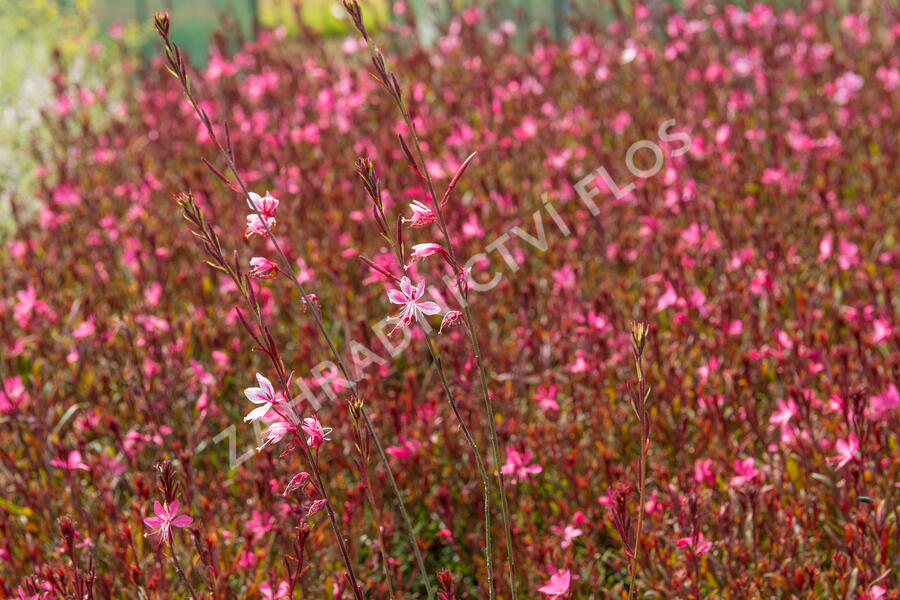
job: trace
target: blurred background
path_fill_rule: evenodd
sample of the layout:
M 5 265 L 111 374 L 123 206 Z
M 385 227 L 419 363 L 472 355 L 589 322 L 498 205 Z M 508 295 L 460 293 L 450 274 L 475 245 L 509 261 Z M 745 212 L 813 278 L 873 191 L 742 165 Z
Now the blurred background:
M 54 104 L 50 72 L 65 73 L 68 83 L 92 87 L 111 66 L 122 60 L 145 60 L 159 51 L 151 27 L 154 10 L 169 9 L 174 17 L 173 38 L 185 49 L 193 64 L 205 65 L 212 34 L 226 23 L 228 30 L 251 40 L 261 28 L 284 27 L 288 34 L 297 29 L 298 21 L 339 44 L 349 32 L 338 1 L 330 0 L 123 0 L 1 0 L 0 5 L 0 52 L 5 66 L 0 71 L 0 241 L 11 231 L 10 200 L 15 196 L 26 199 L 32 192 L 36 169 L 30 148 L 48 138 L 41 130 L 41 110 L 65 111 L 67 107 Z M 634 0 L 496 0 L 476 3 L 516 23 L 521 33 L 543 28 L 558 38 L 566 38 L 566 22 L 588 13 L 592 19 L 614 19 L 619 14 L 630 14 Z M 456 0 L 366 0 L 363 4 L 375 27 L 400 15 L 414 15 L 424 37 L 434 30 L 428 26 L 472 2 Z M 662 6 L 680 7 L 685 0 L 648 0 L 642 3 L 652 12 Z M 803 0 L 773 0 L 770 4 L 778 6 L 803 6 Z M 746 7 L 753 2 L 734 0 L 735 6 Z M 853 0 L 836 0 L 836 4 L 846 6 Z

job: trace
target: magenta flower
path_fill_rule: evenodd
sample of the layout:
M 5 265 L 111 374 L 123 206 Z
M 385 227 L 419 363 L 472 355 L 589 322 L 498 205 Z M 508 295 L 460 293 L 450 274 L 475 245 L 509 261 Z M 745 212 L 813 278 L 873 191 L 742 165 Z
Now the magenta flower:
M 251 422 L 261 418 L 265 415 L 276 401 L 274 389 L 270 381 L 265 377 L 258 373 L 256 376 L 260 387 L 248 388 L 244 390 L 245 397 L 253 403 L 261 405 L 250 412 L 244 419 L 245 422 Z
M 289 587 L 287 581 L 281 581 L 277 588 L 275 589 L 267 582 L 263 582 L 260 586 L 260 592 L 262 595 L 263 600 L 279 600 L 287 597 L 289 592 Z
M 734 459 L 734 468 L 737 475 L 731 478 L 731 487 L 741 487 L 747 483 L 752 482 L 759 473 L 755 466 L 755 460 L 751 457 L 743 460 Z
M 440 307 L 434 302 L 421 300 L 425 289 L 425 283 L 420 281 L 416 288 L 412 286 L 409 277 L 403 277 L 400 282 L 400 290 L 394 289 L 388 291 L 388 297 L 391 303 L 404 306 L 399 314 L 389 318 L 398 321 L 391 333 L 399 326 L 407 327 L 417 318 L 421 315 L 432 315 L 440 313 Z
M 287 433 L 294 430 L 294 426 L 286 421 L 279 420 L 270 424 L 264 432 L 261 445 L 257 447 L 258 452 L 262 450 L 271 443 L 277 443 L 281 441 Z
M 331 441 L 326 436 L 331 433 L 332 428 L 323 428 L 316 415 L 304 419 L 301 428 L 308 436 L 307 443 L 311 448 L 317 448 L 322 445 L 326 441 Z
M 246 216 L 246 226 L 245 237 L 248 238 L 255 234 L 264 237 L 268 237 L 266 226 L 270 230 L 274 228 L 276 224 L 276 211 L 279 201 L 267 192 L 264 198 L 250 191 L 249 195 L 248 204 L 251 208 L 256 207 L 260 214 L 253 213 Z
M 555 525 L 550 527 L 551 531 L 556 535 L 561 538 L 560 547 L 562 550 L 572 545 L 573 541 L 584 533 L 582 529 L 578 528 L 571 524 L 567 524 L 564 526 L 557 526 Z
M 555 600 L 567 593 L 571 584 L 571 573 L 567 570 L 559 570 L 554 574 L 552 574 L 549 580 L 545 585 L 538 589 L 539 592 L 548 596 L 547 600 Z
M 411 258 L 413 262 L 418 260 L 435 254 L 439 254 L 445 257 L 447 256 L 446 252 L 440 244 L 428 242 L 430 243 L 423 243 L 412 246 Z
M 154 509 L 155 517 L 149 517 L 144 519 L 145 525 L 154 529 L 149 535 L 158 535 L 157 544 L 160 544 L 170 536 L 170 529 L 172 526 L 182 528 L 192 523 L 192 517 L 188 515 L 178 515 L 179 502 L 174 499 L 170 505 L 162 504 L 157 501 L 154 504 Z
M 403 218 L 403 222 L 407 222 L 411 223 L 411 227 L 423 227 L 435 222 L 437 220 L 435 215 L 431 209 L 419 201 L 413 201 L 409 205 L 413 213 L 410 219 Z
M 442 333 L 444 328 L 449 328 L 454 327 L 458 325 L 463 321 L 461 312 L 457 310 L 451 310 L 446 313 L 443 318 L 440 326 L 439 333 Z
M 514 447 L 508 450 L 507 460 L 501 469 L 501 473 L 511 476 L 511 480 L 514 482 L 522 480 L 534 474 L 538 474 L 542 472 L 542 467 L 537 464 L 529 464 L 531 460 L 531 452 L 526 450 L 520 454 Z
M 68 453 L 66 461 L 59 458 L 51 460 L 50 464 L 53 466 L 64 469 L 73 470 L 80 470 L 89 471 L 89 467 L 82 460 L 82 456 L 79 451 L 75 450 Z
M 685 548 L 687 547 L 692 549 L 695 555 L 699 556 L 704 554 L 710 550 L 712 546 L 712 542 L 706 540 L 701 532 L 699 533 L 695 542 L 694 537 L 688 537 L 680 538 L 676 543 L 679 548 Z
M 836 462 L 836 469 L 840 469 L 853 459 L 856 453 L 859 449 L 859 440 L 851 433 L 846 440 L 837 440 L 836 445 L 837 455 L 828 458 L 829 461 Z
M 270 279 L 276 277 L 278 270 L 278 266 L 273 262 L 263 257 L 252 257 L 250 261 L 251 270 L 248 274 L 252 277 L 260 279 Z

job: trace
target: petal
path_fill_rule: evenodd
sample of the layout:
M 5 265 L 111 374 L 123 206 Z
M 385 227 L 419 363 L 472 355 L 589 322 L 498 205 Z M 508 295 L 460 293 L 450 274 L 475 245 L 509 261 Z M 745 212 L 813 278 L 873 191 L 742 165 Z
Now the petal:
M 404 304 L 409 300 L 400 290 L 392 289 L 388 291 L 388 297 L 390 302 L 396 304 Z
M 149 517 L 144 519 L 144 523 L 149 527 L 154 528 L 158 528 L 163 524 L 163 520 L 157 517 Z
M 412 288 L 411 283 L 409 278 L 404 276 L 400 282 L 400 289 L 407 298 L 411 297 Z
M 163 506 L 160 502 L 156 501 L 154 504 L 154 512 L 157 517 L 164 518 L 168 515 L 167 514 Z
M 416 298 L 420 298 L 423 296 L 425 288 L 425 283 L 424 281 L 420 281 L 416 288 L 416 293 L 414 297 Z
M 424 301 L 422 302 L 418 302 L 417 305 L 420 311 L 427 315 L 432 315 L 437 314 L 441 312 L 439 305 L 434 302 L 428 301 Z
M 248 388 L 243 391 L 248 400 L 256 404 L 264 403 L 270 401 L 265 394 L 265 392 L 262 388 L 258 388 Z
M 274 389 L 272 384 L 269 379 L 262 375 L 257 372 L 257 379 L 260 386 L 264 391 L 264 392 L 268 394 L 270 398 L 274 398 Z
M 244 419 L 244 421 L 253 421 L 263 417 L 268 411 L 271 405 L 272 404 L 267 403 L 258 407 L 249 413 Z
M 171 504 L 169 505 L 168 510 L 168 514 L 170 517 L 174 516 L 178 514 L 178 509 L 180 505 L 178 500 L 173 500 Z
M 171 524 L 177 527 L 184 527 L 192 523 L 192 517 L 188 515 L 181 515 L 172 520 Z

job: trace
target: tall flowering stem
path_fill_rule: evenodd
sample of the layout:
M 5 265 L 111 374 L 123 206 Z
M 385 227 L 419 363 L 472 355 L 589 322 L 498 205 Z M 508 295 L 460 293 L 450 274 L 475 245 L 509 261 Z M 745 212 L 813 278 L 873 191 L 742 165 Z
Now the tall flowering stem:
M 422 333 L 449 404 L 466 441 L 473 453 L 482 484 L 484 498 L 485 550 L 489 597 L 494 598 L 494 578 L 491 527 L 490 494 L 490 478 L 477 444 L 459 410 L 459 406 L 449 385 L 443 363 L 438 355 L 431 335 L 419 318 L 413 318 L 410 324 L 414 321 Z M 404 259 L 404 246 L 402 238 L 402 230 L 398 227 L 396 236 L 388 226 L 381 196 L 381 183 L 376 174 L 374 163 L 367 158 L 359 158 L 356 164 L 357 171 L 373 204 L 373 211 L 381 234 L 394 251 L 403 274 L 406 280 L 409 268 Z M 375 268 L 374 262 L 366 261 L 371 266 Z M 381 273 L 389 276 L 389 273 Z
M 639 478 L 638 482 L 639 498 L 637 522 L 631 564 L 629 589 L 627 599 L 631 600 L 634 594 L 635 582 L 640 546 L 645 500 L 647 457 L 649 445 L 650 417 L 647 402 L 651 389 L 647 384 L 643 364 L 644 353 L 649 329 L 645 323 L 634 323 L 632 327 L 632 349 L 636 372 L 636 385 L 627 384 L 632 406 L 640 426 Z
M 442 208 L 459 179 L 474 157 L 474 153 L 468 157 L 458 170 L 441 199 L 437 196 L 403 93 L 395 74 L 388 69 L 383 55 L 369 35 L 363 23 L 361 10 L 357 0 L 343 0 L 344 7 L 373 53 L 373 63 L 376 69 L 376 78 L 394 100 L 404 120 L 415 151 L 414 157 L 401 136 L 400 140 L 405 154 L 413 170 L 425 181 L 451 262 L 457 264 L 452 240 L 444 219 Z M 511 598 L 517 599 L 516 575 L 508 503 L 502 474 L 499 467 L 502 463 L 496 430 L 494 409 L 488 386 L 486 370 L 468 302 L 464 301 L 463 305 L 464 317 L 475 359 L 478 366 L 483 398 L 488 419 L 493 456 L 495 461 L 507 547 L 507 553 Z M 457 288 L 461 298 L 468 299 L 466 277 L 461 274 L 457 279 Z
M 221 154 L 236 182 L 231 182 L 228 177 L 204 159 L 208 168 L 232 189 L 241 193 L 258 219 L 280 258 L 283 271 L 292 282 L 302 298 L 305 306 L 312 307 L 313 303 L 300 282 L 291 264 L 261 213 L 257 203 L 252 201 L 250 193 L 243 181 L 234 161 L 234 154 L 227 125 L 225 123 L 225 140 L 224 144 L 215 132 L 205 111 L 199 107 L 193 96 L 183 56 L 179 48 L 169 37 L 170 20 L 167 12 L 157 12 L 155 16 L 155 27 L 164 43 L 169 72 L 178 80 L 187 99 Z M 380 460 L 385 470 L 406 527 L 408 540 L 413 550 L 429 599 L 435 598 L 409 516 L 386 455 L 372 423 L 359 398 L 358 389 L 323 322 L 319 311 L 311 310 L 315 322 L 345 380 L 349 382 L 353 401 L 359 403 L 359 411 L 378 451 Z M 360 596 L 359 587 L 355 585 L 355 579 L 343 536 L 330 504 L 326 503 L 329 515 L 354 591 Z M 309 453 L 309 449 L 303 439 L 304 446 Z M 246 282 L 246 288 L 253 289 Z M 210 227 L 210 233 L 215 236 Z

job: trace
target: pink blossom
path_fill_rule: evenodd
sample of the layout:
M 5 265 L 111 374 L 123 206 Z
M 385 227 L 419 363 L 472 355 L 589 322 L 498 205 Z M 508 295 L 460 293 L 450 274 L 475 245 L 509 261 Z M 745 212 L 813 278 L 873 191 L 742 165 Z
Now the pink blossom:
M 676 304 L 679 298 L 674 288 L 671 283 L 667 281 L 665 285 L 665 292 L 658 300 L 656 308 L 656 312 L 661 312 Z
M 326 441 L 330 441 L 327 435 L 331 433 L 332 428 L 323 428 L 316 415 L 304 419 L 301 428 L 308 436 L 307 443 L 311 448 L 317 448 L 322 445 Z
M 769 422 L 779 426 L 785 426 L 797 413 L 798 408 L 796 404 L 793 400 L 789 399 L 786 401 L 782 399 L 778 399 L 777 402 L 778 410 L 770 417 Z
M 877 344 L 885 341 L 889 339 L 892 333 L 892 330 L 888 321 L 881 319 L 875 319 L 873 322 L 873 326 L 872 341 Z
M 411 258 L 413 262 L 417 261 L 419 259 L 434 255 L 435 254 L 439 254 L 446 257 L 447 253 L 440 244 L 428 242 L 430 243 L 423 243 L 412 246 Z
M 735 459 L 734 464 L 734 469 L 737 475 L 732 478 L 730 483 L 732 487 L 740 487 L 753 481 L 759 473 L 756 467 L 754 458 L 750 457 L 743 460 Z
M 867 592 L 862 595 L 859 600 L 879 600 L 885 597 L 887 592 L 885 589 L 878 585 L 874 585 L 869 588 Z
M 831 97 L 832 101 L 839 105 L 846 105 L 856 94 L 863 86 L 864 80 L 861 76 L 853 72 L 846 72 L 833 82 L 825 86 L 826 93 Z
M 559 406 L 556 399 L 557 389 L 556 385 L 552 385 L 547 387 L 539 386 L 535 395 L 534 398 L 541 410 L 545 412 L 552 411 L 559 411 Z
M 80 339 L 88 337 L 95 333 L 95 326 L 93 320 L 89 319 L 81 323 L 74 329 L 72 333 L 72 337 L 76 339 Z
M 416 288 L 412 286 L 408 277 L 403 277 L 400 282 L 400 289 L 393 289 L 388 291 L 388 298 L 392 304 L 403 305 L 403 310 L 397 315 L 389 318 L 398 321 L 391 333 L 399 326 L 407 327 L 417 318 L 421 315 L 432 315 L 440 313 L 440 307 L 434 302 L 421 300 L 425 289 L 425 283 L 420 281 Z
M 255 543 L 261 539 L 265 534 L 275 529 L 275 522 L 271 514 L 267 511 L 260 512 L 256 510 L 252 510 L 252 518 L 246 523 L 246 530 L 250 533 L 251 541 Z
M 264 237 L 268 237 L 266 226 L 270 230 L 274 228 L 276 224 L 276 212 L 279 201 L 267 192 L 265 196 L 261 197 L 253 192 L 249 192 L 249 197 L 247 201 L 251 209 L 255 207 L 259 214 L 254 213 L 247 215 L 245 237 L 248 238 L 255 234 Z
M 278 420 L 269 425 L 263 434 L 262 443 L 257 448 L 258 452 L 262 450 L 271 443 L 276 443 L 276 444 L 282 440 L 286 434 L 294 430 L 294 426 L 287 422 L 288 421 Z
M 267 582 L 260 583 L 260 592 L 262 595 L 263 600 L 279 600 L 288 597 L 289 589 L 289 584 L 285 581 L 281 581 L 276 589 L 273 589 L 271 585 Z
M 551 526 L 550 529 L 556 535 L 561 538 L 560 547 L 561 549 L 565 549 L 570 546 L 571 546 L 573 541 L 584 533 L 582 529 L 578 528 L 571 524 L 568 524 L 564 526 Z
M 192 517 L 188 515 L 178 515 L 179 502 L 174 499 L 170 505 L 158 503 L 158 501 L 154 503 L 154 509 L 155 517 L 149 517 L 144 519 L 144 523 L 149 527 L 155 529 L 148 535 L 158 535 L 157 544 L 169 539 L 171 526 L 182 528 L 192 523 Z
M 706 482 L 712 484 L 715 480 L 715 476 L 712 469 L 713 462 L 710 458 L 695 461 L 693 480 L 699 483 Z
M 889 386 L 882 394 L 871 396 L 867 414 L 871 419 L 879 419 L 883 418 L 892 411 L 900 407 L 900 391 L 894 384 L 890 384 Z
M 82 460 L 82 456 L 79 451 L 73 450 L 68 453 L 67 459 L 63 460 L 59 458 L 54 459 L 50 461 L 50 465 L 60 468 L 70 470 L 79 470 L 90 471 L 89 467 Z
M 827 459 L 832 462 L 836 462 L 836 469 L 840 469 L 853 459 L 856 453 L 859 449 L 859 440 L 851 433 L 846 440 L 839 439 L 836 443 L 836 449 L 838 454 Z
M 463 322 L 463 316 L 461 312 L 457 310 L 450 310 L 443 317 L 439 331 L 439 333 L 442 333 L 445 327 L 449 328 L 457 326 Z
M 539 592 L 548 596 L 547 600 L 555 600 L 567 593 L 571 584 L 571 573 L 567 570 L 557 570 L 542 587 L 538 589 Z
M 301 490 L 310 482 L 311 478 L 309 474 L 306 471 L 295 474 L 290 480 L 283 493 L 286 496 L 294 491 Z
M 435 222 L 437 219 L 433 211 L 420 201 L 414 201 L 408 205 L 413 213 L 410 219 L 403 218 L 403 222 L 407 222 L 411 223 L 411 227 L 423 227 Z
M 541 473 L 543 468 L 537 464 L 530 464 L 532 454 L 528 449 L 521 453 L 514 448 L 509 448 L 507 455 L 507 460 L 501 469 L 501 473 L 512 476 L 511 478 L 513 482 L 523 480 L 531 475 Z
M 676 543 L 679 548 L 691 548 L 696 556 L 704 554 L 710 550 L 712 546 L 712 542 L 706 540 L 702 533 L 699 533 L 695 542 L 694 537 L 688 537 L 680 538 Z
M 249 274 L 252 277 L 260 279 L 270 279 L 276 277 L 278 272 L 278 266 L 273 262 L 263 257 L 251 257 L 250 262 L 251 270 Z
M 273 404 L 277 402 L 273 386 L 269 380 L 258 372 L 256 376 L 259 386 L 245 389 L 244 394 L 252 403 L 260 405 L 245 416 L 244 421 L 251 422 L 259 419 L 265 416 Z

